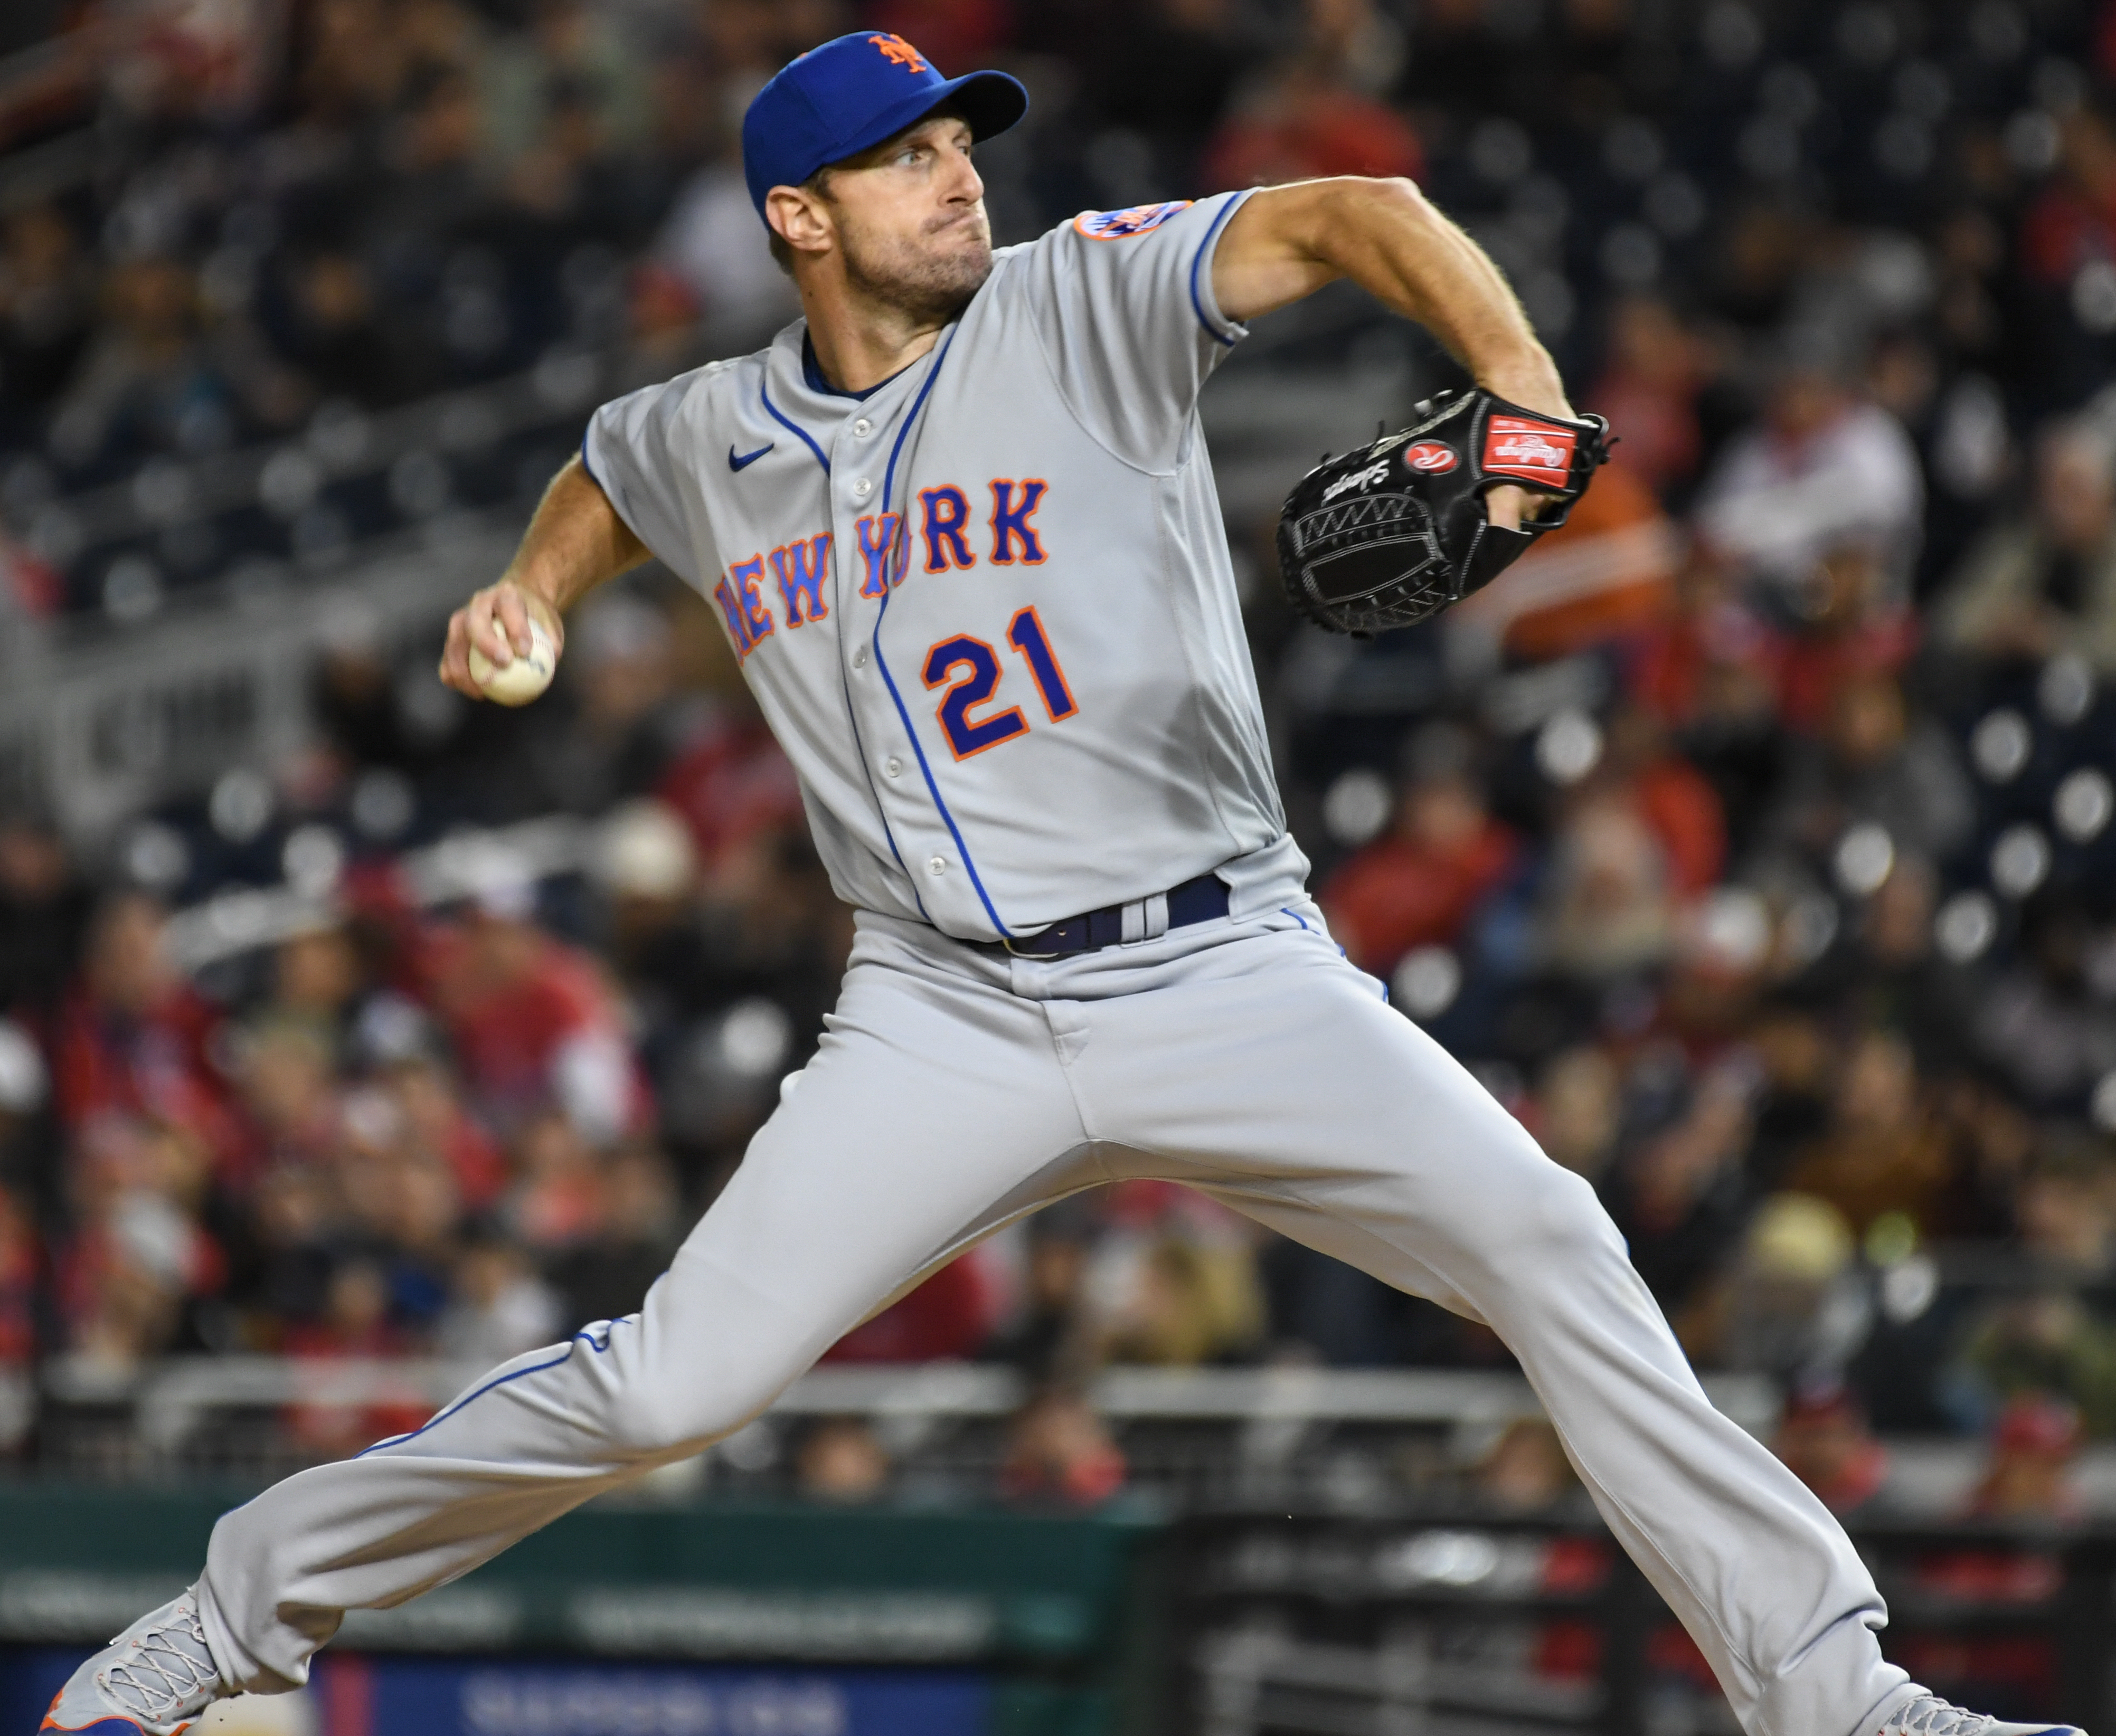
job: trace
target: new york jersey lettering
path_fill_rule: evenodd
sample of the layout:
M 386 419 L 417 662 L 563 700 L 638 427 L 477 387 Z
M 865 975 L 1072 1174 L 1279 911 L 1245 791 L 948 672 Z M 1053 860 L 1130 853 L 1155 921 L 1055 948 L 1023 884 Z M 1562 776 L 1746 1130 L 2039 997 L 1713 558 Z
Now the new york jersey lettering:
M 888 570 L 890 555 L 902 517 L 894 512 L 859 518 L 855 525 L 863 574 L 858 593 L 861 596 L 878 598 L 886 595 L 891 582 L 900 582 L 908 550 L 899 552 L 897 572 L 892 576 Z
M 752 647 L 744 614 L 728 579 L 723 578 L 716 583 L 712 595 L 724 617 L 729 634 L 740 655 L 745 659 Z
M 1040 565 L 1046 558 L 1037 533 L 1028 521 L 1041 504 L 1048 485 L 1042 479 L 1028 479 L 1017 484 L 1012 478 L 991 480 L 992 510 L 991 521 L 992 540 L 991 559 L 994 565 L 1012 565 L 1018 557 L 1024 564 Z
M 968 569 L 976 563 L 968 543 L 968 504 L 962 489 L 950 485 L 921 490 L 920 498 L 923 506 L 922 535 L 926 549 L 925 572 L 936 574 L 954 568 Z
M 729 576 L 734 587 L 734 595 L 746 629 L 744 638 L 751 648 L 774 632 L 775 621 L 760 595 L 765 565 L 765 558 L 761 553 L 729 568 Z
M 821 589 L 829 572 L 832 535 L 826 532 L 773 549 L 769 558 L 785 609 L 789 627 L 797 627 L 807 622 L 826 619 L 830 612 Z

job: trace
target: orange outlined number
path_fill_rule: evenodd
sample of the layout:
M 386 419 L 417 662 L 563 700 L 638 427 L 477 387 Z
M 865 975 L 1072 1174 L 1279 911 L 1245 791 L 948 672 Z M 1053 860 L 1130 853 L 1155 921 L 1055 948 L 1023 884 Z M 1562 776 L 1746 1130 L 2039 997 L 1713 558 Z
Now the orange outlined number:
M 1037 612 L 1033 604 L 1019 610 L 1010 622 L 1007 636 L 1008 641 L 1023 656 L 1037 685 L 1046 714 L 1054 724 L 1076 715 L 1078 707 Z
M 990 644 L 972 636 L 960 633 L 937 642 L 927 652 L 921 673 L 927 690 L 947 689 L 936 714 L 954 760 L 959 761 L 1028 733 L 1029 726 L 1018 705 L 985 718 L 972 718 L 972 710 L 995 701 L 1002 674 L 999 659 Z M 1059 724 L 1078 714 L 1079 707 L 1036 609 L 1031 604 L 1018 610 L 1009 624 L 1005 640 L 1024 658 L 1050 722 Z
M 958 635 L 934 644 L 927 654 L 921 674 L 928 691 L 945 687 L 948 691 L 936 713 L 953 755 L 959 762 L 1026 733 L 1028 726 L 1018 706 L 981 720 L 970 718 L 970 710 L 991 700 L 1001 677 L 999 662 L 994 650 L 984 641 L 968 635 Z

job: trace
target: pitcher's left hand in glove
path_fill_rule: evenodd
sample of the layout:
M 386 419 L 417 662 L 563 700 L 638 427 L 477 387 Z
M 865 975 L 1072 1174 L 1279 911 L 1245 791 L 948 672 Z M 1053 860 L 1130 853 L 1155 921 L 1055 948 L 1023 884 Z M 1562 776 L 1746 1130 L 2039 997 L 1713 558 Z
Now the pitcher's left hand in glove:
M 1366 636 L 1427 618 L 1488 583 L 1544 532 L 1562 524 L 1609 452 L 1607 420 L 1593 414 L 1575 420 L 1531 411 L 1479 389 L 1442 392 L 1418 406 L 1410 427 L 1318 466 L 1295 485 L 1283 507 L 1276 537 L 1282 575 L 1295 607 L 1327 630 Z M 1488 522 L 1485 497 L 1492 489 L 1511 484 L 1550 498 L 1552 503 L 1516 530 Z

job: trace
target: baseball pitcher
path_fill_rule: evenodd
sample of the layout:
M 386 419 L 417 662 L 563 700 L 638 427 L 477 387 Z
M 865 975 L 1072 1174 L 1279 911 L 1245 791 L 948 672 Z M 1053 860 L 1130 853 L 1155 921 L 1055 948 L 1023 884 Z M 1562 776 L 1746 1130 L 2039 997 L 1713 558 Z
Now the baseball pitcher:
M 508 571 L 452 618 L 442 675 L 475 696 L 470 652 L 502 668 L 593 588 L 652 554 L 708 597 L 801 783 L 816 843 L 858 930 L 822 1045 L 640 1310 L 496 1369 L 416 1431 L 288 1479 L 219 1521 L 198 1584 L 81 1666 L 44 1729 L 173 1736 L 218 1696 L 292 1689 L 349 1608 L 393 1606 L 454 1579 L 586 1499 L 738 1430 L 844 1333 L 986 1235 L 1066 1193 L 1133 1176 L 1188 1183 L 1266 1225 L 1495 1330 L 1517 1357 L 1608 1525 L 1695 1638 L 1750 1736 L 2031 1736 L 1937 1701 L 1881 1657 L 1882 1599 L 1836 1521 L 1763 1447 L 1712 1408 L 1588 1183 L 1564 1169 L 1331 941 L 1278 798 L 1196 400 L 1249 321 L 1346 277 L 1438 336 L 1479 383 L 1296 489 L 1280 538 L 1295 599 L 1325 626 L 1368 632 L 1431 612 L 1492 576 L 1584 487 L 1602 448 L 1488 259 L 1405 181 L 1336 179 L 1079 216 L 1027 245 L 994 252 L 973 147 L 1021 118 L 1026 93 L 997 71 L 946 80 L 900 38 L 864 32 L 831 41 L 783 68 L 748 108 L 742 136 L 748 190 L 804 311 L 768 346 L 605 404 L 549 491 Z

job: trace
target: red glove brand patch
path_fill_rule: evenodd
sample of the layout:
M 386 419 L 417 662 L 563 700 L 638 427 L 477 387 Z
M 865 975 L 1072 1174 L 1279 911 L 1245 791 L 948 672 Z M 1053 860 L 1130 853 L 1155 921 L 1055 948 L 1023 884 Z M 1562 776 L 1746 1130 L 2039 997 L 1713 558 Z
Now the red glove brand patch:
M 1456 468 L 1460 458 L 1452 448 L 1435 441 L 1420 441 L 1409 447 L 1404 452 L 1403 461 L 1406 466 L 1414 471 L 1429 473 L 1444 473 Z
M 1102 240 L 1129 238 L 1150 232 L 1189 207 L 1192 201 L 1179 200 L 1155 204 L 1146 204 L 1104 212 L 1083 212 L 1074 218 L 1074 227 L 1082 236 Z
M 1562 490 L 1568 487 L 1576 441 L 1574 431 L 1513 416 L 1493 415 L 1488 420 L 1482 464 L 1487 474 L 1517 479 Z

